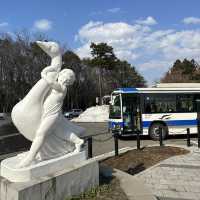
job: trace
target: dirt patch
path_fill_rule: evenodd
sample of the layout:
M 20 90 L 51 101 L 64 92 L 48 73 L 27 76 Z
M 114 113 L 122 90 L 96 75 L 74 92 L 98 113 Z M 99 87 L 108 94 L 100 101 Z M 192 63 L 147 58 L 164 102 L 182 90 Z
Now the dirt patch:
M 119 169 L 132 175 L 136 174 L 156 164 L 161 161 L 173 156 L 185 154 L 189 153 L 189 151 L 182 148 L 176 147 L 165 146 L 161 147 L 158 146 L 154 147 L 147 147 L 140 150 L 132 150 L 120 155 L 116 157 L 111 157 L 101 162 L 104 164 L 110 166 L 110 167 Z

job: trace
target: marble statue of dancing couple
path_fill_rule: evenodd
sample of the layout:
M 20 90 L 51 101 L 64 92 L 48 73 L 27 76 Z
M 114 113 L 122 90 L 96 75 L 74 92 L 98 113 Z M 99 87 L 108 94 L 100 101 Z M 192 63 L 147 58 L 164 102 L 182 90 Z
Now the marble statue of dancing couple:
M 72 123 L 64 118 L 61 110 L 68 86 L 72 84 L 75 80 L 75 75 L 73 71 L 69 69 L 65 69 L 61 70 L 62 62 L 62 57 L 60 48 L 58 44 L 54 42 L 49 42 L 37 41 L 36 43 L 52 58 L 50 66 L 44 68 L 41 74 L 41 78 L 21 101 L 14 106 L 11 115 L 13 122 L 21 134 L 23 134 L 28 140 L 33 141 L 30 150 L 22 156 L 18 165 L 18 168 L 26 167 L 38 162 L 61 156 L 71 152 L 80 152 L 82 145 L 84 142 L 79 136 L 84 133 L 84 129 Z

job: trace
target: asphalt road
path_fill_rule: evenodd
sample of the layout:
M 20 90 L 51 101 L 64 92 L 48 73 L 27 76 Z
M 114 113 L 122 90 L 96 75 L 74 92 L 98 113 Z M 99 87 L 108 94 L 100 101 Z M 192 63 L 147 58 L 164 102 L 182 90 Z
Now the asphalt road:
M 108 128 L 107 123 L 75 123 L 83 127 L 86 129 L 86 135 L 94 135 L 102 133 L 101 135 L 95 136 L 93 138 L 93 155 L 99 155 L 114 150 L 114 141 L 111 134 L 109 133 L 108 132 Z M 1 120 L 0 123 L 0 139 L 9 135 L 15 134 L 17 130 L 15 128 L 12 124 L 10 120 L 10 119 L 6 120 Z M 171 144 L 186 145 L 186 135 L 173 135 L 175 136 L 170 136 L 166 141 L 165 139 L 164 144 Z M 119 148 L 127 147 L 127 146 L 131 147 L 135 147 L 137 146 L 136 139 L 135 137 L 126 137 L 124 138 L 120 138 L 119 143 Z M 159 141 L 153 141 L 147 136 L 142 136 L 141 139 L 141 147 L 143 147 L 149 145 L 159 145 Z M 8 145 L 11 145 L 12 141 L 12 139 L 11 138 Z M 193 137 L 198 137 L 195 135 L 193 135 Z M 12 143 L 16 142 L 14 139 Z M 26 144 L 26 142 L 23 143 Z M 3 145 L 2 148 L 4 148 Z M 20 148 L 21 150 L 21 145 Z
M 0 119 L 0 137 L 3 136 L 9 135 L 15 133 L 17 133 L 17 130 L 13 124 L 10 116 L 6 116 L 5 119 Z
M 79 125 L 85 128 L 86 128 L 87 133 L 85 134 L 90 135 L 92 135 L 100 133 L 104 133 L 104 134 L 96 136 L 93 137 L 93 155 L 99 155 L 103 153 L 109 152 L 114 150 L 114 141 L 109 132 L 108 134 L 108 128 L 107 123 L 76 123 Z M 186 135 L 184 134 L 182 135 L 175 135 L 169 136 L 169 138 L 163 142 L 165 144 L 187 145 L 186 144 Z M 133 147 L 137 147 L 136 137 L 123 137 L 125 138 L 120 138 L 119 143 L 119 148 L 128 147 L 126 146 Z M 142 136 L 141 139 L 141 147 L 144 147 L 148 145 L 159 145 L 159 141 L 155 141 L 151 140 L 148 136 Z M 198 135 L 192 135 L 193 139 L 195 140 L 197 136 Z

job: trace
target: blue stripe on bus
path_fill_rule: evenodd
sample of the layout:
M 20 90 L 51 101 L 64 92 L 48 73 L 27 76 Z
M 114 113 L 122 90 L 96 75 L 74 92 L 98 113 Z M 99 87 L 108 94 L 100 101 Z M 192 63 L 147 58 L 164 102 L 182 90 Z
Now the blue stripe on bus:
M 116 125 L 120 125 L 122 128 L 124 126 L 124 122 L 115 122 L 109 121 L 108 126 L 109 124 L 109 128 L 113 128 L 115 124 L 116 127 Z
M 119 88 L 117 89 L 123 92 L 137 92 L 138 91 L 137 88 Z
M 182 126 L 197 125 L 197 120 L 171 120 L 167 121 L 163 121 L 169 126 Z M 149 127 L 151 125 L 152 121 L 143 121 L 143 127 Z

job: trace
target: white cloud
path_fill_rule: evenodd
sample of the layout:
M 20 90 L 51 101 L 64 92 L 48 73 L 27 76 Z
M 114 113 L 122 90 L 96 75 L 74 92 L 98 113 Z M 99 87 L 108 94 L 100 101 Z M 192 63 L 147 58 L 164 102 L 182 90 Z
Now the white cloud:
M 136 21 L 138 24 L 146 25 L 150 25 L 148 26 L 153 25 L 157 24 L 157 22 L 152 16 L 149 16 L 145 19 L 140 19 Z
M 78 40 L 84 45 L 76 50 L 80 57 L 84 55 L 90 56 L 90 50 L 89 46 L 91 42 L 98 43 L 102 42 L 106 42 L 107 43 L 113 47 L 116 54 L 122 59 L 135 60 L 139 56 L 138 54 L 133 52 L 134 49 L 139 47 L 141 45 L 139 42 L 144 35 L 151 30 L 148 27 L 139 25 L 138 24 L 134 25 L 131 25 L 123 22 L 111 23 L 96 22 L 90 21 L 90 22 L 83 26 L 75 37 L 76 42 Z
M 14 38 L 16 38 L 16 34 L 10 31 L 5 32 L 11 37 Z
M 188 24 L 200 24 L 200 18 L 194 17 L 188 17 L 183 19 L 183 23 Z
M 110 13 L 114 14 L 119 12 L 122 10 L 118 7 L 113 7 L 115 8 L 111 8 L 103 11 L 102 10 L 96 11 L 91 12 L 90 15 L 91 16 L 100 15 L 104 15 Z
M 116 13 L 120 11 L 121 9 L 117 7 L 115 8 L 113 8 L 106 10 L 111 13 Z
M 139 64 L 138 67 L 139 72 L 143 74 L 145 77 L 145 78 L 149 84 L 150 85 L 155 82 L 160 80 L 161 76 L 162 78 L 166 72 L 173 63 L 173 61 L 167 60 L 162 59 L 162 60 L 154 58 L 153 58 L 146 62 L 144 62 Z
M 99 42 L 103 40 L 109 42 L 109 43 L 112 42 L 112 37 L 116 42 L 116 39 L 120 40 L 126 38 L 126 37 L 130 38 L 133 34 L 137 32 L 137 30 L 141 28 L 139 25 L 135 25 L 135 26 L 127 24 L 127 23 L 120 22 L 116 23 L 108 23 L 104 24 L 103 22 L 96 22 L 90 21 L 89 23 L 83 26 L 80 30 L 78 34 L 79 39 L 82 41 L 89 41 L 91 40 L 95 42 Z
M 140 57 L 140 55 L 132 52 L 131 50 L 127 50 L 121 49 L 123 50 L 116 50 L 115 53 L 118 58 L 122 60 L 134 60 Z
M 168 60 L 162 60 L 164 61 L 157 60 L 151 59 L 153 60 L 150 60 L 141 64 L 140 63 L 139 69 L 140 67 L 140 71 L 144 71 L 155 70 L 155 69 L 161 71 L 166 71 L 168 69 L 170 64 L 172 64 L 172 62 Z
M 0 24 L 0 28 L 3 27 L 5 27 L 9 25 L 7 22 L 3 22 L 1 23 Z
M 86 57 L 91 57 L 90 52 L 90 46 L 91 42 L 97 43 L 104 42 L 113 47 L 115 53 L 120 59 L 124 59 L 128 61 L 138 68 L 137 69 L 143 73 L 147 80 L 151 81 L 156 77 L 160 77 L 163 73 L 167 71 L 168 69 L 176 59 L 185 59 L 183 58 L 194 59 L 200 62 L 200 29 L 182 30 L 169 29 L 165 30 L 154 30 L 148 26 L 136 23 L 134 24 L 130 24 L 123 22 L 108 23 L 104 23 L 100 21 L 90 21 L 81 28 L 76 36 L 76 40 L 81 43 L 80 47 L 76 49 L 76 52 L 81 58 Z
M 85 44 L 79 48 L 76 49 L 76 53 L 80 56 L 78 57 L 85 58 L 90 58 L 91 57 L 90 50 L 91 52 L 90 47 L 90 43 L 87 43 Z
M 36 21 L 35 20 L 34 27 L 35 29 L 41 31 L 47 31 L 51 29 L 52 27 L 52 22 L 49 20 L 45 19 L 41 19 Z

